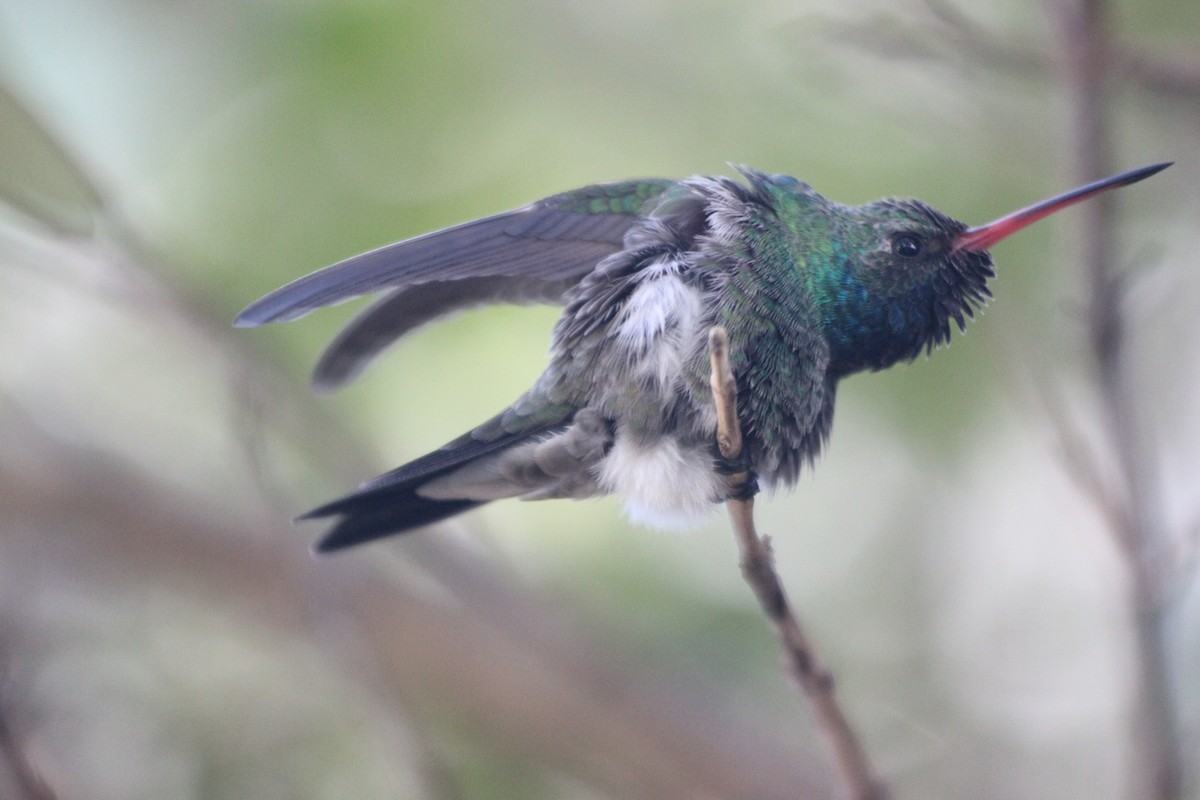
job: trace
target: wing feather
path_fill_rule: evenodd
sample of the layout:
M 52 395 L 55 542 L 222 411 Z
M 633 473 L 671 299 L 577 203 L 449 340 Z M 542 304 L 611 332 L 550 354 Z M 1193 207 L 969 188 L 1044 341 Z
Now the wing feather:
M 598 261 L 621 248 L 626 231 L 634 224 L 646 202 L 662 193 L 675 182 L 665 180 L 644 180 L 595 185 L 541 200 L 523 208 L 476 220 L 385 246 L 348 259 L 293 281 L 250 305 L 234 321 L 239 328 L 295 319 L 313 310 L 387 288 L 398 288 L 435 281 L 451 282 L 484 277 L 505 277 L 552 282 L 577 281 Z
M 453 281 L 434 281 L 394 290 L 370 305 L 343 328 L 322 354 L 313 372 L 313 387 L 319 391 L 332 391 L 357 377 L 372 359 L 390 344 L 413 329 L 451 312 L 490 303 L 528 304 L 561 302 L 563 293 L 576 281 L 570 278 L 554 281 L 500 277 L 480 277 Z

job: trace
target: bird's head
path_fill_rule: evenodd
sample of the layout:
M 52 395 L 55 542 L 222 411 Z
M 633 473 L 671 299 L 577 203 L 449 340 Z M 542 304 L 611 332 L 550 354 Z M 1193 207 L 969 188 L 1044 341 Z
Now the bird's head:
M 949 340 L 952 323 L 961 329 L 990 296 L 987 282 L 994 274 L 989 249 L 1004 238 L 1051 214 L 1108 190 L 1135 183 L 1166 168 L 1170 164 L 1157 164 L 1106 178 L 1023 208 L 981 226 L 969 227 L 916 200 L 882 200 L 855 207 L 838 207 L 833 224 L 838 228 L 834 253 L 828 269 L 816 272 L 813 296 L 831 347 L 831 371 L 841 376 L 864 369 L 879 370 L 929 351 Z

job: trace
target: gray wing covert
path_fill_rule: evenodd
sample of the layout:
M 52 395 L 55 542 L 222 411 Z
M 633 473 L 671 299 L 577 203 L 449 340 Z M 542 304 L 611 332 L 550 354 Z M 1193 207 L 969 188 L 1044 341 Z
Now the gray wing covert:
M 664 191 L 672 182 L 660 179 L 593 186 L 545 199 L 525 207 L 415 237 L 358 255 L 293 281 L 250 305 L 235 319 L 235 326 L 246 327 L 295 319 L 315 309 L 374 292 L 436 281 L 455 281 L 483 277 L 504 277 L 551 282 L 579 279 L 601 258 L 621 248 L 626 230 L 633 224 L 646 201 Z
M 235 320 L 235 326 L 246 327 L 295 319 L 313 310 L 367 294 L 390 289 L 390 293 L 366 309 L 347 326 L 324 353 L 313 375 L 316 388 L 330 390 L 350 380 L 378 353 L 396 339 L 416 327 L 451 312 L 488 303 L 559 303 L 568 289 L 580 281 L 598 262 L 622 248 L 627 231 L 638 219 L 643 207 L 674 183 L 667 180 L 642 180 L 592 186 L 547 198 L 520 209 L 477 220 L 388 245 L 348 259 L 287 284 L 246 308 Z

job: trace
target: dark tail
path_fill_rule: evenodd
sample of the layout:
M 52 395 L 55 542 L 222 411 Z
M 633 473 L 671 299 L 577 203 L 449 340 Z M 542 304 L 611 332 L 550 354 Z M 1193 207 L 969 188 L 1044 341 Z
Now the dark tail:
M 482 505 L 487 501 L 462 499 L 434 499 L 419 495 L 418 490 L 428 482 L 453 471 L 474 460 L 500 451 L 531 438 L 564 427 L 560 424 L 503 435 L 489 441 L 475 438 L 476 433 L 468 434 L 414 461 L 364 484 L 358 491 L 312 510 L 297 519 L 304 520 L 341 516 L 330 531 L 314 545 L 315 552 L 329 552 L 419 528 Z
M 418 485 L 426 481 L 423 477 L 420 481 L 359 491 L 310 511 L 298 519 L 305 520 L 341 515 L 341 519 L 313 546 L 316 552 L 329 552 L 422 527 L 482 505 L 482 501 L 460 500 L 433 500 L 420 496 L 416 491 Z

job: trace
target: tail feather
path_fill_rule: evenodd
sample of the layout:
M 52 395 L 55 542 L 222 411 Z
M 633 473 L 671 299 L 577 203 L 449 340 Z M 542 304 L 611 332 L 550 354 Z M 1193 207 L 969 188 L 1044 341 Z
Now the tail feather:
M 463 500 L 432 500 L 418 495 L 412 483 L 353 494 L 309 512 L 298 519 L 305 520 L 341 514 L 341 519 L 313 546 L 316 552 L 326 553 L 425 526 L 482 505 L 483 501 Z
M 565 427 L 561 423 L 513 433 L 490 440 L 478 439 L 468 434 L 424 456 L 364 484 L 358 491 L 320 506 L 298 517 L 298 521 L 340 516 L 339 520 L 313 547 L 318 552 L 329 552 L 422 527 L 483 505 L 487 499 L 452 497 L 433 498 L 418 493 L 422 487 L 477 460 L 497 454 L 540 436 L 552 433 Z

